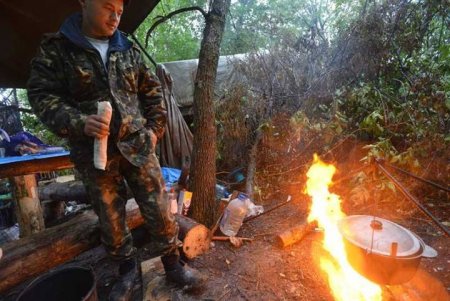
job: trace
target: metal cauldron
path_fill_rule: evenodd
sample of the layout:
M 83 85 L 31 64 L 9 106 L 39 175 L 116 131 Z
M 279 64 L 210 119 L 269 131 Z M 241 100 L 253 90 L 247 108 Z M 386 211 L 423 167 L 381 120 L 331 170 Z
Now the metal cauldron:
M 368 279 L 378 284 L 389 285 L 401 284 L 409 280 L 414 276 L 416 272 L 422 257 L 437 257 L 437 252 L 428 246 L 416 235 L 402 226 L 382 218 L 364 215 L 348 216 L 339 221 L 338 227 L 344 239 L 347 256 L 348 261 L 356 271 Z
M 39 277 L 32 281 L 27 287 L 19 296 L 17 301 L 92 301 L 97 301 L 96 280 L 92 269 L 74 266 L 76 267 L 66 267 L 50 272 Z

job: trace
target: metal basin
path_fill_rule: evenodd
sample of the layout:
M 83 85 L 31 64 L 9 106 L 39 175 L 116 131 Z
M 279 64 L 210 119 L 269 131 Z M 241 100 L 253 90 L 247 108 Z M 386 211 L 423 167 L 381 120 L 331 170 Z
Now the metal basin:
M 435 257 L 438 253 L 426 244 L 412 232 L 401 226 L 390 221 L 377 217 L 361 215 L 348 216 L 339 222 L 339 229 L 344 239 L 347 256 L 348 261 L 356 271 L 368 279 L 376 283 L 384 285 L 394 285 L 403 283 L 409 281 L 415 274 L 420 263 L 422 257 Z

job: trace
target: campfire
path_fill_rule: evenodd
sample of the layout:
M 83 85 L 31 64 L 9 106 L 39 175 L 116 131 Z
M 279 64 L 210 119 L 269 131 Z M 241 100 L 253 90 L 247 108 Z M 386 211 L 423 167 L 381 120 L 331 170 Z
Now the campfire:
M 338 228 L 338 221 L 346 216 L 342 211 L 340 206 L 341 200 L 339 196 L 329 192 L 328 188 L 332 181 L 336 168 L 323 162 L 315 155 L 313 164 L 307 172 L 307 178 L 306 193 L 311 197 L 312 203 L 308 217 L 308 222 L 317 221 L 318 226 L 324 230 L 323 247 L 332 256 L 321 256 L 318 261 L 320 262 L 320 268 L 326 273 L 331 290 L 333 295 L 336 300 L 382 300 L 382 290 L 380 286 L 368 280 L 356 272 L 348 262 L 343 238 Z

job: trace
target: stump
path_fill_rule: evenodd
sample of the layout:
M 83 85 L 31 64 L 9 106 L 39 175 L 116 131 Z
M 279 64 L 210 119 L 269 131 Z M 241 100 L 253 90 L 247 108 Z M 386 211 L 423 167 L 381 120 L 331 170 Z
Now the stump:
M 176 220 L 179 226 L 179 233 L 178 237 L 183 243 L 183 252 L 188 259 L 192 259 L 199 255 L 204 253 L 209 250 L 211 239 L 211 234 L 208 228 L 192 219 L 182 215 L 176 214 Z

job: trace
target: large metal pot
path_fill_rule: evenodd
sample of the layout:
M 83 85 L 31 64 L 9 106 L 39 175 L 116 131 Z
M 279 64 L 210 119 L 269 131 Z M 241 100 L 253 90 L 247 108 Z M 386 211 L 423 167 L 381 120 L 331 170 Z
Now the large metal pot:
M 403 283 L 411 279 L 416 272 L 419 264 L 422 257 L 433 257 L 437 256 L 437 252 L 426 244 L 416 235 L 402 226 L 382 218 L 364 215 L 348 216 L 339 221 L 338 226 L 341 233 L 344 239 L 347 256 L 348 261 L 356 271 L 368 279 L 376 283 L 386 285 L 393 285 Z
M 91 301 L 97 301 L 98 299 L 96 287 L 96 279 L 93 270 L 89 268 L 74 266 L 69 266 L 58 269 L 40 276 L 30 283 L 19 296 L 16 301 Z

